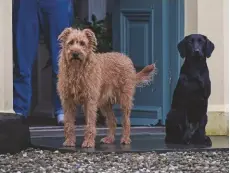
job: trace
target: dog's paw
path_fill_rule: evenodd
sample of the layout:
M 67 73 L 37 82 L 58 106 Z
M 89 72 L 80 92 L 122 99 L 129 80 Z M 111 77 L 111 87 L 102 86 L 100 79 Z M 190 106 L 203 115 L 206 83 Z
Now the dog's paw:
M 107 137 L 109 136 L 102 138 L 100 141 L 101 143 L 106 144 L 112 144 L 114 141 L 115 140 L 114 137 Z
M 185 132 L 184 137 L 183 135 L 182 141 L 184 145 L 189 145 L 191 142 L 191 136 L 189 132 Z
M 184 145 L 189 145 L 191 142 L 191 133 L 189 129 L 187 129 L 182 139 Z
M 94 148 L 95 146 L 95 140 L 89 140 L 85 139 L 83 142 L 81 147 L 84 148 Z
M 75 147 L 75 141 L 67 140 L 63 143 L 64 148 L 65 147 Z
M 129 145 L 131 143 L 131 139 L 130 138 L 126 138 L 122 137 L 120 143 L 124 145 Z
M 183 144 L 186 145 L 190 145 L 191 141 L 189 139 L 185 139 L 184 141 L 183 139 Z
M 211 147 L 212 146 L 212 142 L 209 136 L 203 135 L 199 136 L 197 136 L 193 138 L 192 143 L 196 145 L 204 145 L 208 147 Z

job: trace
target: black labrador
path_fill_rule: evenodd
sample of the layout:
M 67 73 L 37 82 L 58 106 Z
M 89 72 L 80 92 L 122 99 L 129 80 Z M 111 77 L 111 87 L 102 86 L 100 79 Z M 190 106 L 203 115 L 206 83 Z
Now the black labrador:
M 211 139 L 205 134 L 205 129 L 207 122 L 207 115 L 208 99 L 211 93 L 211 84 L 208 67 L 205 59 L 210 57 L 215 47 L 213 43 L 205 36 L 200 34 L 192 34 L 185 37 L 177 46 L 179 52 L 181 57 L 185 59 L 180 71 L 180 75 L 175 89 L 173 94 L 173 98 L 171 106 L 171 109 L 167 115 L 166 122 L 166 133 L 165 142 L 173 144 L 199 144 L 208 146 L 212 145 Z

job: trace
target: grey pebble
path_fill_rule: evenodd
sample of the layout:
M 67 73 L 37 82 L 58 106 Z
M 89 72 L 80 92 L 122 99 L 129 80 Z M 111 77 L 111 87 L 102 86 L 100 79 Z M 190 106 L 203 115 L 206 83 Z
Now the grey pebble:
M 77 173 L 126 173 L 166 173 L 170 172 L 183 173 L 192 172 L 190 173 L 203 172 L 201 173 L 216 172 L 227 173 L 229 169 L 229 152 L 224 151 L 206 152 L 170 152 L 162 154 L 158 154 L 153 152 L 143 153 L 125 153 L 121 154 L 111 153 L 110 154 L 96 153 L 92 154 L 79 152 L 73 153 L 61 153 L 58 151 L 50 152 L 52 151 L 29 149 L 18 154 L 12 155 L 8 154 L 4 155 L 0 155 L 0 165 L 4 166 L 0 168 L 0 172 L 24 173 L 28 172 L 41 173 Z
M 83 172 L 84 170 L 82 168 L 78 168 L 78 172 Z

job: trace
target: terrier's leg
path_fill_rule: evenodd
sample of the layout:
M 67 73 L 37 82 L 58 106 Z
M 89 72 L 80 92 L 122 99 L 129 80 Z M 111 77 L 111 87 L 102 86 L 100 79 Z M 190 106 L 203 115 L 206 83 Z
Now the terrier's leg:
M 76 140 L 75 129 L 75 122 L 76 118 L 75 114 L 76 112 L 76 108 L 75 104 L 71 103 L 67 103 L 69 104 L 63 104 L 64 106 L 63 105 L 64 113 L 64 126 L 65 142 L 64 141 L 63 146 L 70 147 L 75 147 Z
M 106 117 L 106 122 L 108 129 L 109 127 L 108 131 L 107 136 L 101 139 L 101 143 L 110 144 L 114 142 L 115 138 L 115 134 L 117 123 L 116 118 L 112 109 L 112 105 L 110 104 L 107 105 L 100 109 L 102 114 Z
M 97 105 L 96 102 L 90 101 L 88 101 L 84 106 L 84 110 L 86 121 L 86 126 L 84 140 L 82 144 L 82 148 L 94 148 L 95 146 L 96 128 L 97 109 Z

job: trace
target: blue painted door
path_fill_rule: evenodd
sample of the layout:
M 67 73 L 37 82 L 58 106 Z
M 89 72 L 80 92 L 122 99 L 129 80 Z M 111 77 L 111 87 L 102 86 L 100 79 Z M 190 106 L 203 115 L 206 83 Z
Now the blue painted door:
M 135 96 L 134 105 L 131 115 L 131 125 L 155 125 L 160 121 L 164 126 L 165 120 L 165 116 L 170 108 L 171 96 L 171 78 L 170 74 L 169 45 L 171 40 L 169 36 L 170 24 L 169 0 L 116 0 L 114 4 L 113 23 L 113 46 L 114 50 L 124 53 L 131 57 L 135 66 L 138 71 L 147 65 L 152 63 L 156 63 L 158 73 L 154 79 L 153 84 L 144 88 L 137 88 Z M 122 115 L 119 106 L 115 106 L 114 109 L 118 120 L 118 124 L 121 124 L 121 117 Z M 177 46 L 174 44 L 175 50 Z

